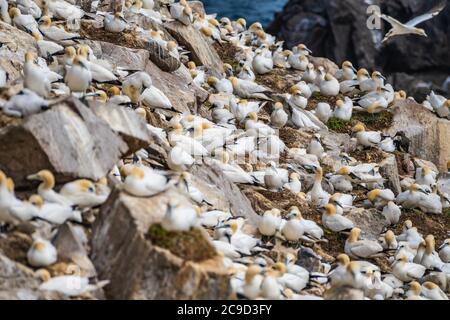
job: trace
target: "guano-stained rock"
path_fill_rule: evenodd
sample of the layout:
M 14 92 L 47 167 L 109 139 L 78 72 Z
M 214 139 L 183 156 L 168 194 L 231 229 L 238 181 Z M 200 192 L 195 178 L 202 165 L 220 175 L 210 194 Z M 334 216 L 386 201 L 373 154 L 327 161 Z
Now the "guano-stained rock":
M 393 136 L 399 131 L 403 131 L 407 137 L 411 140 L 410 153 L 415 156 L 435 163 L 440 171 L 445 171 L 447 162 L 450 158 L 450 121 L 445 119 L 440 118 L 422 106 L 410 100 L 405 100 L 396 103 L 392 110 L 394 114 L 393 123 L 391 127 L 387 129 L 387 133 Z
M 105 287 L 105 293 L 108 298 L 115 299 L 227 299 L 230 295 L 229 282 L 226 271 L 218 260 L 209 257 L 204 261 L 192 261 L 187 257 L 183 258 L 172 253 L 168 250 L 152 244 L 152 240 L 148 236 L 149 228 L 160 222 L 166 210 L 169 199 L 178 199 L 181 205 L 189 203 L 188 199 L 177 190 L 170 189 L 163 194 L 148 198 L 138 198 L 115 190 L 103 206 L 101 212 L 94 225 L 92 241 L 92 252 L 91 256 L 100 278 L 110 280 L 110 284 Z M 211 246 L 205 236 L 200 236 L 195 246 L 200 246 L 204 248 Z M 189 251 L 182 249 L 183 254 Z
M 76 99 L 69 98 L 44 112 L 33 115 L 25 119 L 21 125 L 11 125 L 0 129 L 0 169 L 13 178 L 17 186 L 22 186 L 28 184 L 26 177 L 43 169 L 48 169 L 55 173 L 59 183 L 76 178 L 88 178 L 96 181 L 107 174 L 122 156 L 130 150 L 127 144 L 111 129 L 107 123 L 99 118 L 88 108 Z
M 224 72 L 223 64 L 216 51 L 211 45 L 209 45 L 205 37 L 197 30 L 192 26 L 186 26 L 179 22 L 177 21 L 167 23 L 164 25 L 167 30 L 178 42 L 181 45 L 185 46 L 191 53 L 192 59 L 196 64 L 205 66 L 212 74 L 219 76 Z

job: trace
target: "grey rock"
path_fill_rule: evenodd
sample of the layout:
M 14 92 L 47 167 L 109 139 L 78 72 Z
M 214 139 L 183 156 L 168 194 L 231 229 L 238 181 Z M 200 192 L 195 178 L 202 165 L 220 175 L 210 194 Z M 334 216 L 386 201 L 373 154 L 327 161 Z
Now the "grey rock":
M 380 164 L 380 174 L 386 179 L 385 186 L 393 191 L 397 196 L 401 192 L 401 188 L 397 162 L 395 155 L 389 154 Z
M 382 21 L 382 30 L 369 30 L 366 25 L 368 17 L 366 11 L 370 3 L 364 1 L 344 0 L 290 0 L 282 12 L 278 14 L 268 31 L 286 41 L 286 47 L 291 47 L 300 43 L 304 43 L 313 51 L 314 55 L 326 57 L 340 64 L 346 60 L 350 60 L 358 67 L 381 70 L 386 74 L 393 74 L 389 79 L 396 87 L 407 90 L 417 98 L 424 96 L 417 84 L 430 82 L 432 88 L 444 90 L 440 87 L 447 77 L 450 61 L 447 57 L 450 49 L 450 43 L 448 35 L 450 31 L 450 26 L 448 22 L 450 15 L 450 9 L 448 5 L 439 16 L 420 25 L 428 33 L 428 38 L 411 35 L 399 37 L 392 39 L 384 45 L 379 44 L 390 27 L 388 23 Z M 374 0 L 370 4 L 381 6 L 382 12 L 404 22 L 424 13 L 441 1 L 386 1 Z M 432 47 L 433 54 L 429 54 Z
M 13 261 L 5 256 L 0 251 L 0 300 L 35 300 L 51 298 L 56 298 L 55 294 L 49 294 L 38 290 L 40 284 L 39 280 L 34 275 L 32 270 L 20 264 Z
M 131 109 L 125 107 L 105 104 L 101 103 L 90 103 L 89 105 L 91 109 L 98 117 L 106 122 L 114 132 L 120 135 L 127 144 L 129 148 L 128 153 L 132 153 L 140 149 L 148 146 L 153 141 L 152 134 L 147 128 L 146 122 L 135 112 Z
M 58 252 L 58 261 L 71 262 L 79 266 L 85 276 L 92 277 L 96 276 L 95 268 L 90 260 L 86 249 L 83 243 L 84 241 L 83 237 L 80 237 L 80 233 L 85 231 L 80 227 L 67 223 L 59 227 L 53 243 Z
M 216 75 L 221 75 L 224 71 L 222 61 L 214 48 L 208 43 L 206 38 L 197 30 L 192 26 L 186 26 L 177 21 L 167 23 L 164 25 L 168 32 L 177 40 L 179 44 L 187 48 L 191 53 L 191 59 L 198 65 L 203 65 L 212 73 Z
M 296 264 L 304 268 L 310 272 L 323 272 L 322 268 L 321 257 L 316 254 L 313 250 L 309 248 L 303 247 L 298 251 Z
M 225 177 L 217 166 L 205 164 L 201 166 L 194 166 L 191 170 L 194 175 L 196 185 L 204 194 L 207 199 L 214 204 L 214 207 L 219 210 L 228 210 L 235 216 L 244 216 L 254 223 L 258 221 L 259 217 L 255 212 L 247 198 L 242 193 L 239 188 Z
M 58 182 L 63 182 L 79 177 L 97 180 L 108 173 L 119 159 L 129 151 L 129 147 L 110 127 L 107 123 L 98 117 L 88 108 L 75 98 L 69 98 L 55 105 L 49 110 L 26 118 L 22 124 L 10 125 L 0 129 L 0 169 L 13 179 L 17 186 L 25 186 L 30 184 L 25 178 L 29 175 L 43 169 L 48 169 L 55 173 Z
M 165 193 L 149 198 L 137 198 L 117 190 L 112 193 L 107 201 L 102 207 L 100 214 L 93 227 L 92 248 L 91 257 L 100 278 L 110 280 L 110 284 L 104 288 L 106 297 L 110 299 L 227 299 L 230 294 L 230 287 L 226 270 L 218 259 L 210 259 L 203 261 L 193 261 L 188 258 L 183 258 L 165 249 L 152 244 L 152 241 L 146 236 L 150 226 L 160 222 L 165 213 L 169 199 L 178 199 L 182 205 L 190 202 L 179 190 L 169 189 Z M 198 239 L 196 246 L 209 247 L 209 241 L 205 235 Z
M 21 71 L 23 67 L 25 53 L 29 51 L 37 52 L 34 38 L 30 35 L 0 20 L 0 43 L 10 50 L 0 50 L 0 68 L 6 71 L 9 77 L 9 84 L 22 77 Z
M 361 237 L 365 239 L 373 240 L 377 240 L 384 228 L 387 223 L 384 217 L 381 212 L 373 208 L 369 209 L 359 208 L 352 208 L 345 216 L 353 222 L 355 226 L 361 229 Z
M 410 152 L 413 156 L 430 161 L 436 164 L 441 171 L 445 171 L 447 162 L 450 157 L 450 145 L 448 137 L 450 136 L 450 121 L 445 119 L 440 118 L 422 106 L 410 100 L 398 101 L 393 107 L 392 110 L 394 114 L 393 125 L 385 131 L 393 137 L 398 131 L 403 131 L 407 138 L 411 139 Z

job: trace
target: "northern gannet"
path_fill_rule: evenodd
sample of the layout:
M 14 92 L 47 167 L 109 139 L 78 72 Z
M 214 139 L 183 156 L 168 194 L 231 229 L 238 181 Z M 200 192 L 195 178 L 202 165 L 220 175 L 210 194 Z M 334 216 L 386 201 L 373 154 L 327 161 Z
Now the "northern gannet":
M 345 217 L 341 215 L 337 215 L 336 212 L 336 207 L 332 204 L 329 204 L 325 205 L 325 210 L 322 216 L 322 224 L 327 228 L 334 232 L 337 232 L 348 231 L 354 227 L 354 225 L 352 221 Z
M 289 182 L 285 183 L 283 187 L 284 188 L 291 191 L 292 193 L 296 194 L 300 193 L 302 188 L 302 184 L 300 180 L 300 175 L 296 172 L 292 172 L 289 176 Z
M 48 16 L 43 16 L 39 21 L 39 28 L 38 32 L 42 33 L 48 39 L 53 41 L 71 44 L 75 40 L 80 39 L 80 35 L 77 33 L 67 31 L 52 24 L 52 19 Z
M 383 236 L 379 238 L 380 245 L 383 247 L 383 250 L 388 251 L 392 251 L 397 249 L 398 247 L 398 243 L 396 239 L 395 234 L 390 230 L 388 230 Z
M 288 49 L 286 53 L 287 57 L 287 61 L 290 67 L 297 70 L 304 71 L 306 70 L 309 63 L 309 61 L 307 57 L 306 56 L 299 53 L 293 53 L 293 52 L 289 50 Z
M 209 85 L 215 88 L 218 93 L 225 93 L 232 94 L 233 92 L 233 86 L 230 80 L 229 80 L 225 78 L 219 79 L 215 77 L 209 77 L 207 80 L 208 85 Z
M 389 225 L 394 225 L 398 223 L 401 215 L 401 208 L 394 203 L 393 201 L 389 201 L 384 207 L 382 213 Z
M 122 32 L 129 27 L 128 23 L 120 12 L 116 12 L 114 15 L 108 14 L 105 16 L 104 21 L 104 27 L 106 31 L 116 33 L 120 33 Z
M 25 88 L 9 99 L 2 108 L 3 113 L 9 116 L 16 117 L 24 117 L 49 109 L 49 102 L 44 99 L 34 92 Z
M 281 128 L 287 123 L 288 119 L 288 114 L 284 111 L 283 104 L 279 102 L 278 102 L 273 105 L 274 110 L 271 114 L 271 124 L 276 128 Z
M 443 292 L 441 288 L 436 284 L 432 282 L 428 281 L 422 284 L 422 290 L 421 292 L 424 297 L 431 300 L 449 300 L 447 294 Z
M 246 99 L 256 99 L 267 100 L 271 101 L 272 99 L 269 97 L 272 92 L 267 88 L 256 83 L 252 81 L 239 79 L 235 77 L 231 77 L 230 80 L 235 93 L 241 98 Z
M 92 79 L 92 75 L 91 73 L 89 64 L 86 63 L 86 59 L 81 56 L 75 56 L 72 63 L 72 66 L 66 66 L 66 74 L 64 79 L 66 84 L 72 92 L 80 92 L 85 93 L 89 87 L 91 83 Z
M 361 230 L 358 228 L 353 228 L 351 231 L 349 236 L 345 243 L 345 253 L 349 255 L 349 257 L 354 258 L 361 258 L 365 259 L 377 256 L 379 256 L 383 249 L 379 243 L 375 241 L 367 240 L 360 240 L 359 237 Z
M 356 75 L 357 71 L 354 67 L 352 63 L 349 61 L 344 61 L 342 64 L 342 68 L 335 73 L 334 77 L 339 80 L 342 81 L 347 81 L 356 79 Z
M 84 15 L 84 11 L 80 8 L 70 3 L 63 0 L 44 0 L 44 6 L 51 15 L 57 18 L 68 21 L 81 19 Z
M 281 299 L 282 295 L 282 288 L 278 280 L 278 279 L 284 275 L 286 271 L 286 266 L 282 263 L 276 263 L 271 267 L 267 270 L 264 278 L 261 284 L 261 295 L 265 298 L 271 300 L 276 300 Z
M 327 73 L 325 76 L 324 80 L 320 82 L 319 86 L 321 94 L 325 95 L 326 96 L 336 96 L 339 94 L 340 90 L 340 86 L 338 80 L 331 75 L 331 74 Z
M 314 111 L 314 113 L 319 120 L 326 124 L 332 115 L 332 111 L 330 106 L 328 103 L 320 102 Z
M 197 213 L 194 207 L 188 206 L 182 206 L 175 201 L 171 201 L 168 205 L 166 212 L 161 222 L 161 226 L 168 231 L 189 231 L 190 229 L 198 224 Z
M 260 297 L 261 293 L 261 285 L 264 278 L 261 274 L 262 270 L 258 265 L 250 265 L 246 271 L 245 276 L 245 281 L 242 289 L 243 295 L 249 299 L 255 299 Z
M 55 291 L 63 294 L 70 297 L 73 297 L 85 294 L 89 292 L 97 290 L 103 287 L 109 283 L 109 280 L 101 281 L 95 284 L 89 284 L 89 278 L 76 275 L 67 275 L 65 276 L 60 276 L 48 279 L 43 283 L 39 286 L 39 290 L 46 291 Z
M 24 87 L 33 91 L 38 94 L 42 97 L 47 97 L 50 93 L 51 87 L 51 83 L 49 79 L 44 72 L 42 68 L 35 63 L 34 60 L 36 56 L 33 52 L 27 52 L 25 55 L 25 63 L 23 71 L 24 73 Z
M 40 238 L 35 238 L 30 248 L 27 253 L 27 259 L 29 264 L 34 267 L 46 267 L 53 264 L 57 261 L 57 250 L 50 241 Z
M 330 194 L 324 190 L 323 190 L 322 186 L 323 174 L 323 170 L 321 167 L 315 168 L 317 167 L 313 167 L 314 173 L 315 171 L 315 176 L 314 183 L 312 188 L 307 194 L 311 201 L 311 204 L 315 206 L 322 207 L 323 207 L 329 202 Z
M 46 201 L 52 203 L 56 203 L 62 205 L 73 205 L 69 199 L 53 190 L 55 186 L 55 179 L 53 174 L 48 170 L 42 170 L 37 173 L 27 177 L 28 180 L 34 180 L 43 181 L 39 185 L 38 190 L 38 194 Z
M 12 20 L 12 24 L 22 30 L 29 33 L 36 32 L 38 32 L 38 24 L 33 16 L 29 14 L 22 14 L 20 10 L 21 9 L 15 8 L 14 7 L 9 10 L 9 16 L 10 16 Z
M 257 73 L 258 74 L 266 74 L 272 71 L 273 69 L 273 62 L 272 57 L 268 58 L 263 55 L 263 51 L 259 50 L 258 48 L 255 52 L 255 56 L 253 59 L 252 63 L 253 71 Z
M 122 186 L 123 189 L 132 195 L 140 197 L 149 197 L 157 194 L 166 190 L 170 186 L 168 177 L 148 167 L 132 165 L 130 166 L 121 168 L 121 174 L 125 179 Z
M 82 216 L 80 211 L 76 210 L 71 206 L 66 204 L 62 204 L 55 202 L 44 202 L 44 200 L 41 196 L 37 196 L 34 200 L 35 205 L 39 209 L 38 216 L 41 219 L 53 224 L 59 225 L 63 224 L 67 221 L 74 221 L 80 223 L 82 222 Z
M 408 34 L 414 34 L 422 36 L 427 37 L 427 35 L 424 29 L 418 28 L 416 26 L 426 21 L 431 19 L 439 14 L 446 6 L 446 2 L 444 1 L 428 12 L 413 19 L 409 21 L 404 24 L 393 18 L 387 15 L 383 14 L 381 15 L 377 12 L 376 14 L 386 21 L 391 24 L 392 28 L 386 35 L 382 42 L 385 42 L 391 38 L 396 36 Z
M 364 147 L 377 147 L 378 145 L 382 140 L 381 134 L 380 132 L 372 131 L 366 131 L 364 124 L 360 123 L 359 123 L 352 128 L 352 132 L 355 134 L 358 144 L 363 146 Z
M 258 223 L 258 229 L 260 233 L 264 236 L 274 236 L 279 230 L 282 220 L 280 212 L 278 209 L 273 209 L 265 212 L 261 218 Z
M 123 81 L 122 86 L 122 92 L 130 98 L 132 103 L 137 104 L 139 103 L 141 95 L 143 90 L 152 86 L 152 80 L 149 74 L 143 71 L 141 71 L 130 75 Z
M 389 203 L 390 202 L 395 201 L 395 194 L 389 189 L 375 189 L 368 192 L 367 197 L 370 202 L 376 207 L 383 207 Z
M 425 267 L 419 264 L 408 262 L 407 257 L 403 255 L 398 256 L 392 265 L 393 269 L 392 274 L 400 280 L 406 282 L 410 282 L 422 278 L 425 273 L 426 269 Z
M 67 198 L 73 204 L 83 208 L 86 207 L 95 207 L 100 205 L 106 201 L 108 194 L 104 195 L 98 195 L 96 191 L 96 185 L 91 181 L 84 179 L 80 179 L 72 182 L 66 183 L 61 189 L 59 193 L 63 196 Z
M 450 239 L 446 239 L 439 248 L 439 256 L 444 263 L 450 263 Z
M 170 13 L 172 17 L 173 18 L 179 21 L 185 25 L 189 25 L 193 23 L 193 13 L 191 8 L 185 2 L 184 6 L 181 1 L 178 3 L 172 3 L 170 6 Z

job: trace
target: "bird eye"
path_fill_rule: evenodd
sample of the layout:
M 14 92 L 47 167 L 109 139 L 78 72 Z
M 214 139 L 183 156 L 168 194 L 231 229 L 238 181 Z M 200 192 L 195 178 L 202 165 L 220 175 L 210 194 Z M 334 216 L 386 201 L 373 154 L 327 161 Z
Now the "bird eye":
M 95 189 L 93 187 L 89 187 L 88 190 L 90 192 L 95 192 Z

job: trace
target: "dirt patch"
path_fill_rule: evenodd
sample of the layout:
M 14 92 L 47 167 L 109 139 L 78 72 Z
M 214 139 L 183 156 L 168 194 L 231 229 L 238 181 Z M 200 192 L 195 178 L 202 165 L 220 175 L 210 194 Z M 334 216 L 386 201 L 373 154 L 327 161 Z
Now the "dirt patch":
M 214 42 L 213 47 L 214 47 L 223 63 L 225 63 L 230 64 L 233 68 L 235 71 L 237 67 L 239 62 L 236 58 L 238 51 L 237 47 L 230 43 L 226 43 L 220 44 L 216 42 Z
M 23 120 L 19 118 L 11 117 L 8 116 L 2 113 L 0 113 L 0 128 L 4 127 L 8 125 L 17 125 L 21 124 Z
M 427 214 L 415 209 L 411 210 L 402 210 L 402 214 L 399 223 L 393 228 L 394 234 L 401 234 L 403 226 L 404 221 L 411 220 L 413 224 L 424 237 L 430 234 L 434 235 L 436 240 L 436 244 L 439 246 L 445 239 L 449 238 L 448 232 L 450 231 L 450 209 L 446 209 L 442 215 Z
M 275 68 L 269 73 L 262 75 L 256 75 L 256 82 L 261 85 L 265 86 L 278 93 L 285 93 L 289 91 L 289 89 L 299 81 L 300 81 L 300 76 L 297 70 L 287 69 Z
M 30 236 L 19 232 L 13 232 L 8 234 L 6 238 L 0 238 L 0 249 L 6 256 L 12 260 L 20 263 L 26 265 L 28 264 L 27 259 L 27 253 L 32 244 L 32 240 Z
M 379 163 L 383 160 L 385 159 L 385 155 L 380 149 L 376 148 L 369 148 L 371 149 L 356 150 L 350 153 L 349 155 L 359 161 L 365 163 Z
M 163 229 L 161 225 L 157 224 L 151 226 L 146 237 L 152 242 L 153 245 L 161 247 L 168 250 L 177 256 L 183 259 L 197 262 L 214 258 L 216 254 L 215 248 L 205 239 L 202 231 L 198 229 L 194 228 L 186 232 L 170 232 Z
M 306 110 L 315 110 L 318 104 L 321 103 L 327 103 L 331 106 L 332 110 L 336 105 L 336 101 L 340 99 L 344 101 L 344 95 L 340 94 L 336 95 L 338 96 L 331 97 L 323 95 L 319 92 L 314 92 L 308 100 L 308 104 L 307 105 Z
M 293 128 L 285 126 L 279 130 L 279 137 L 285 144 L 289 149 L 294 148 L 306 148 L 309 143 L 311 138 L 304 132 Z

